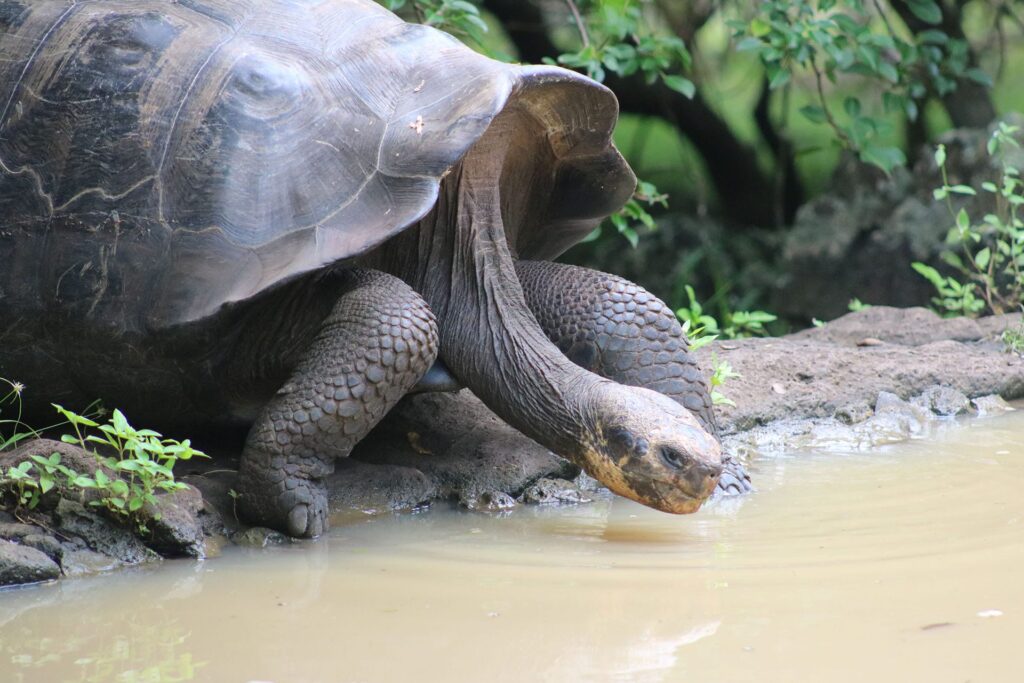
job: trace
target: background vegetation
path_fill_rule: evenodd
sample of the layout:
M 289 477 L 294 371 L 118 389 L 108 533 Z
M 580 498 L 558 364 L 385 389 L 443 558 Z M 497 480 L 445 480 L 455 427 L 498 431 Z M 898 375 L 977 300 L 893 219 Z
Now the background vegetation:
M 403 16 L 451 31 L 479 50 L 498 59 L 555 63 L 589 74 L 615 90 L 624 113 L 615 138 L 643 181 L 633 202 L 589 242 L 575 248 L 566 259 L 633 277 L 679 308 L 692 311 L 694 296 L 727 329 L 735 311 L 766 307 L 784 264 L 778 258 L 801 207 L 828 189 L 836 167 L 847 158 L 876 171 L 860 171 L 867 183 L 924 160 L 931 162 L 937 137 L 950 128 L 987 128 L 1002 114 L 1024 108 L 1024 0 L 1007 0 L 517 0 L 381 0 Z

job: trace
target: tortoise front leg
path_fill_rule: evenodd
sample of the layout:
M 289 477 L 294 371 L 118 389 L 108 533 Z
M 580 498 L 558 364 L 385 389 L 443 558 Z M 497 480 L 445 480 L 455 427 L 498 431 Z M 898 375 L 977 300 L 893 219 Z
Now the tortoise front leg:
M 668 396 L 689 410 L 709 433 L 718 438 L 719 432 L 709 391 L 696 360 L 689 352 L 687 339 L 673 311 L 662 301 L 638 285 L 617 276 L 586 268 L 550 262 L 518 261 L 516 270 L 529 306 L 545 333 L 568 358 L 578 365 L 616 382 L 651 389 Z M 725 460 L 719 489 L 726 492 L 745 492 L 751 489 L 748 475 L 736 460 Z
M 345 275 L 351 280 L 291 377 L 264 408 L 251 429 L 242 455 L 239 482 L 241 512 L 252 521 L 301 537 L 317 536 L 327 529 L 327 496 L 322 480 L 333 472 L 335 458 L 348 456 L 355 444 L 362 439 L 427 371 L 438 353 L 438 336 L 434 317 L 421 297 L 401 280 L 376 271 L 356 269 Z

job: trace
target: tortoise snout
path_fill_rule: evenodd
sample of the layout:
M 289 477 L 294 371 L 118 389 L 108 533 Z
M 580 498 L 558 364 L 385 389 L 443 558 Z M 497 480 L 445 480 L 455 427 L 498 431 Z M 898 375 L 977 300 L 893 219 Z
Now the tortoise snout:
M 686 486 L 694 498 L 705 499 L 713 493 L 723 470 L 721 463 L 694 460 L 683 474 Z

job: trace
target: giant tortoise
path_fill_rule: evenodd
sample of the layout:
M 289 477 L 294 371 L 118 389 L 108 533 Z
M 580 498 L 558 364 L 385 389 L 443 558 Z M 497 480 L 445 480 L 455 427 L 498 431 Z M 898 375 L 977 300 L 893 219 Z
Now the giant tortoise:
M 694 512 L 714 489 L 722 467 L 716 439 L 706 391 L 670 310 L 643 289 L 615 277 L 550 262 L 629 198 L 636 180 L 610 140 L 618 105 L 607 88 L 560 68 L 508 65 L 479 56 L 443 32 L 405 22 L 368 0 L 5 0 L 0 3 L 0 376 L 36 384 L 35 396 L 81 406 L 98 397 L 144 420 L 194 431 L 243 424 L 250 426 L 239 469 L 240 508 L 251 520 L 301 536 L 315 536 L 327 528 L 324 476 L 438 361 L 498 415 L 531 438 L 578 464 L 614 491 L 669 513 Z

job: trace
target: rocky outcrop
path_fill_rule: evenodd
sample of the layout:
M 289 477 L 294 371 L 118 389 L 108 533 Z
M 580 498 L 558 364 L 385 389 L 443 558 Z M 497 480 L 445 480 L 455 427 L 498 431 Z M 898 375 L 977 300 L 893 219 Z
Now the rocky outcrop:
M 0 584 L 32 582 L 109 570 L 117 567 L 158 561 L 163 557 L 205 557 L 207 537 L 218 532 L 220 525 L 216 510 L 207 504 L 198 490 L 191 488 L 157 496 L 157 504 L 146 504 L 133 519 L 107 511 L 99 502 L 99 495 L 95 490 L 70 487 L 58 476 L 54 487 L 41 497 L 35 507 L 19 506 L 11 484 L 0 493 L 8 511 L 0 513 L 0 553 L 3 557 Z M 76 472 L 92 475 L 100 468 L 111 478 L 115 473 L 101 465 L 94 455 L 73 445 L 46 439 L 36 439 L 0 455 L 0 471 L 4 472 L 33 456 L 49 457 L 56 452 L 61 455 L 61 464 Z

